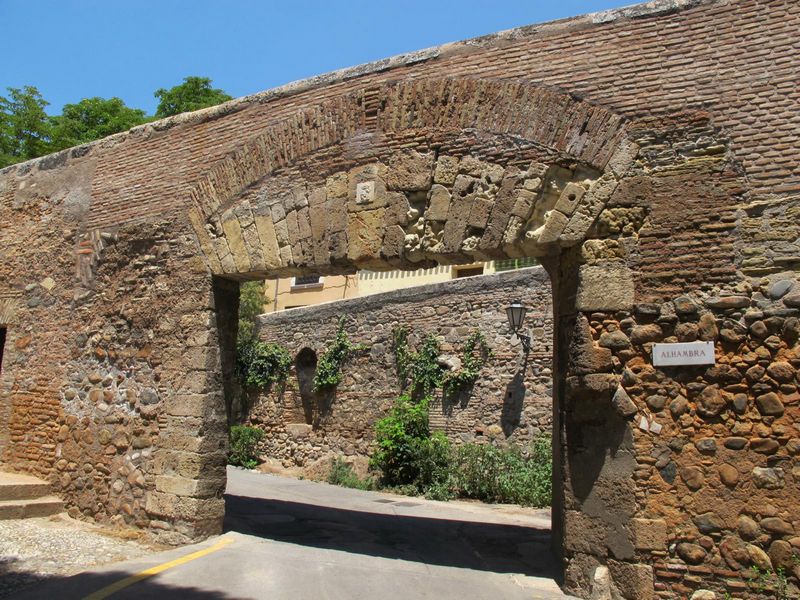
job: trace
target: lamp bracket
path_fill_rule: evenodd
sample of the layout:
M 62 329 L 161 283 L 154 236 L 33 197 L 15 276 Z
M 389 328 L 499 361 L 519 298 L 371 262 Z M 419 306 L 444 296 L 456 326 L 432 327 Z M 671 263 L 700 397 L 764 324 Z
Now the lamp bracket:
M 526 334 L 521 332 L 520 330 L 514 332 L 518 339 L 519 339 L 523 349 L 526 354 L 530 352 L 532 348 L 531 341 L 531 337 Z

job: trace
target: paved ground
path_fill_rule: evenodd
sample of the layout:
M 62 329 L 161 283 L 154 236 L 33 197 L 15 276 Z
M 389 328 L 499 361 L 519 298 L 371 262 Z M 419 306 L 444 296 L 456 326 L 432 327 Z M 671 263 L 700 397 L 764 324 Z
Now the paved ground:
M 411 599 L 565 599 L 552 579 L 553 564 L 547 549 L 549 541 L 549 513 L 509 507 L 493 507 L 468 503 L 442 503 L 372 492 L 364 492 L 233 469 L 229 471 L 227 534 L 206 542 L 97 569 L 32 588 L 17 597 L 21 599 L 59 598 L 65 600 L 89 597 L 94 600 L 110 596 L 108 586 L 117 586 L 113 599 L 163 598 L 200 600 L 225 598 L 290 600 Z M 149 568 L 159 572 L 150 578 L 131 579 Z

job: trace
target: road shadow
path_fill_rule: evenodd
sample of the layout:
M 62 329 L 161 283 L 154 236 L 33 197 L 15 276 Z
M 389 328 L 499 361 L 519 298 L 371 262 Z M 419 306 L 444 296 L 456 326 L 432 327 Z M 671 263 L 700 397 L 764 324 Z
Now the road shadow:
M 26 572 L 20 569 L 10 570 L 6 568 L 0 571 L 0 598 L 19 600 L 83 600 L 89 595 L 130 576 L 131 572 L 121 571 L 87 572 L 71 576 L 51 576 Z M 113 600 L 231 600 L 237 597 L 222 593 L 203 590 L 189 586 L 180 586 L 165 584 L 153 578 L 140 581 L 112 594 Z
M 550 550 L 550 530 L 531 527 L 372 513 L 309 504 L 227 494 L 224 530 L 311 547 L 421 563 L 501 573 L 514 573 L 556 579 L 559 572 Z

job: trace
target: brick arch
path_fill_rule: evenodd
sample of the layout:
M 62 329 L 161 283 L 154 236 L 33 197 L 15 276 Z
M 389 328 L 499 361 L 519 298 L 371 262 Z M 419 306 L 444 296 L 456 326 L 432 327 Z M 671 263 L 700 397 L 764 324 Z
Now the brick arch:
M 297 112 L 293 117 L 270 126 L 211 167 L 191 191 L 190 219 L 212 272 L 219 275 L 288 274 L 307 267 L 323 273 L 333 265 L 335 269 L 417 267 L 422 262 L 462 262 L 493 257 L 548 254 L 581 241 L 639 150 L 627 137 L 625 119 L 610 111 L 559 91 L 527 83 L 464 79 L 424 79 L 364 88 Z M 433 195 L 453 194 L 458 174 L 488 180 L 478 193 L 488 214 L 460 228 L 441 214 L 430 228 Z M 480 145 L 504 149 L 499 156 L 470 165 L 452 163 L 475 154 L 468 148 Z M 339 230 L 314 228 L 315 211 L 329 215 L 342 210 Z M 454 138 L 471 138 L 455 156 L 442 151 Z M 422 220 L 415 232 L 401 215 L 415 209 Z M 380 197 L 361 202 L 356 193 L 370 189 Z M 454 170 L 452 177 L 437 178 L 437 171 Z M 550 188 L 550 202 L 541 202 L 544 187 Z M 331 156 L 344 157 L 337 168 Z M 360 232 L 371 232 L 365 245 Z M 420 203 L 421 194 L 427 194 L 427 203 Z M 531 156 L 523 165 L 519 157 Z M 319 250 L 320 239 L 328 249 Z M 398 212 L 399 219 L 385 215 Z

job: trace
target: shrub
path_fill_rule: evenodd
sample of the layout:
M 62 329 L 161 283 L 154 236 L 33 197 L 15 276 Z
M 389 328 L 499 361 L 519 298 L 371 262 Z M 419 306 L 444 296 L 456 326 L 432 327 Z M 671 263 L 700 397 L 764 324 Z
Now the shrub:
M 429 438 L 428 411 L 428 397 L 414 403 L 407 394 L 396 399 L 389 415 L 376 423 L 376 434 L 377 450 L 370 459 L 370 465 L 382 472 L 381 484 L 391 486 L 415 484 L 420 474 L 419 457 L 421 445 Z
M 371 466 L 382 471 L 381 483 L 403 493 L 424 494 L 430 498 L 444 500 L 452 498 L 450 477 L 451 449 L 450 442 L 442 432 L 431 433 L 429 429 L 429 397 L 416 402 L 407 396 L 401 396 L 396 401 L 390 414 L 376 424 L 376 439 L 379 448 L 373 455 L 370 462 Z
M 230 450 L 228 460 L 228 464 L 236 466 L 241 466 L 250 469 L 254 468 L 258 463 L 256 452 L 257 445 L 264 437 L 264 432 L 258 428 L 240 425 L 233 425 L 230 430 Z
M 416 485 L 420 493 L 424 494 L 427 498 L 437 500 L 448 500 L 454 496 L 453 481 L 451 476 L 452 448 L 449 439 L 441 432 L 433 432 L 429 438 L 421 440 L 417 445 L 415 462 L 418 473 Z
M 539 438 L 525 451 L 515 447 L 506 449 L 486 444 L 468 444 L 454 449 L 445 435 L 440 432 L 431 433 L 429 427 L 429 397 L 416 402 L 406 394 L 396 400 L 389 415 L 376 423 L 376 436 L 377 448 L 370 460 L 370 466 L 381 471 L 380 483 L 398 492 L 415 495 L 422 494 L 431 499 L 446 500 L 455 497 L 465 497 L 492 503 L 511 503 L 540 507 L 549 506 L 551 502 L 552 457 L 550 440 L 545 437 Z
M 467 444 L 457 450 L 454 457 L 454 486 L 459 496 L 490 502 L 512 503 L 539 507 L 550 506 L 552 491 L 552 456 L 550 442 L 548 438 L 539 438 L 526 453 L 517 448 L 501 449 L 491 445 Z
M 328 483 L 339 486 L 344 487 L 363 490 L 372 490 L 376 489 L 376 482 L 370 476 L 362 479 L 354 472 L 351 466 L 340 457 L 336 457 L 333 462 L 327 479 Z

